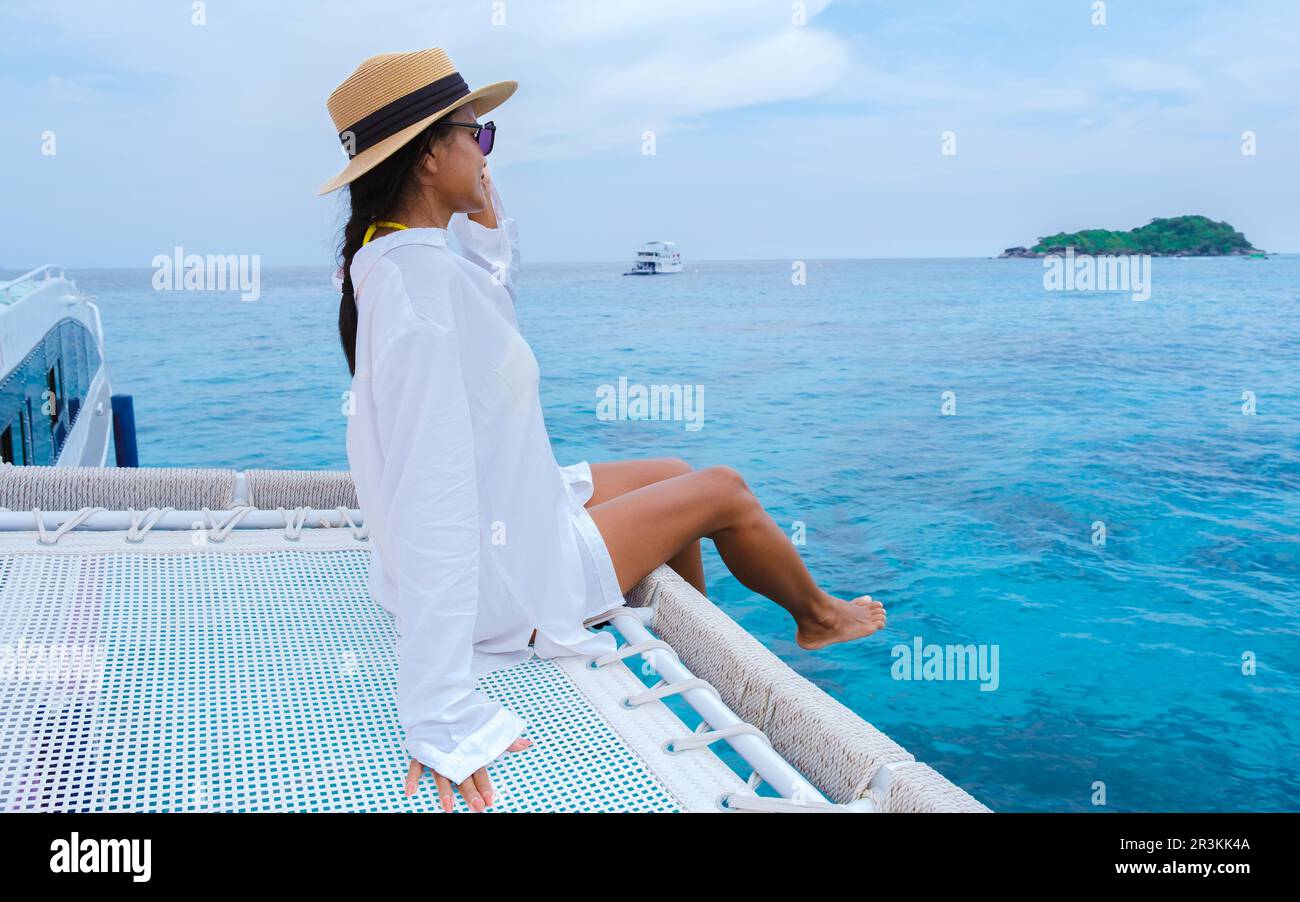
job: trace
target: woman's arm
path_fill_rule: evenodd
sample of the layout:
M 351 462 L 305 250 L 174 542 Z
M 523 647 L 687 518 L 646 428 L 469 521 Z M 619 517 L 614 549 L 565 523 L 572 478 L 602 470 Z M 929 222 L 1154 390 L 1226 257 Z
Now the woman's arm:
M 388 342 L 372 364 L 373 388 L 379 401 L 378 426 L 388 440 L 381 494 L 393 559 L 383 562 L 397 585 L 398 645 L 397 709 L 409 755 L 458 785 L 496 758 L 522 734 L 524 722 L 477 688 L 472 672 L 473 636 L 478 608 L 480 531 L 473 436 L 460 362 L 459 345 L 449 309 L 443 322 L 420 319 Z
M 449 222 L 449 228 L 456 236 L 462 256 L 491 273 L 497 283 L 505 285 L 514 303 L 516 299 L 516 284 L 520 260 L 516 221 L 506 216 L 500 194 L 485 167 L 483 178 L 491 201 L 485 210 L 470 214 L 460 213 L 453 214 Z

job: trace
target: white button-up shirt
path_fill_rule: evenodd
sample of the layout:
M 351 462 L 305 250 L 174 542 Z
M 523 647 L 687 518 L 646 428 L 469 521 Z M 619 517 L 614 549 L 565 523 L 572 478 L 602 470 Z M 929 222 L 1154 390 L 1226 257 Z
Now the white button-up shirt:
M 583 505 L 593 490 L 587 462 L 563 468 L 555 460 L 541 412 L 536 358 L 518 330 L 514 310 L 518 254 L 515 223 L 505 217 L 499 194 L 492 186 L 499 227 L 490 230 L 458 212 L 446 228 L 411 228 L 376 238 L 356 252 L 350 267 L 359 319 L 346 454 L 372 546 L 370 592 L 395 617 L 398 636 L 397 711 L 410 755 L 457 784 L 498 757 L 526 728 L 522 719 L 475 687 L 477 676 L 538 656 L 603 655 L 617 647 L 613 635 L 586 630 L 582 620 L 624 603 L 605 546 Z M 448 248 L 448 230 L 456 233 L 463 257 Z M 536 627 L 536 646 L 527 645 Z

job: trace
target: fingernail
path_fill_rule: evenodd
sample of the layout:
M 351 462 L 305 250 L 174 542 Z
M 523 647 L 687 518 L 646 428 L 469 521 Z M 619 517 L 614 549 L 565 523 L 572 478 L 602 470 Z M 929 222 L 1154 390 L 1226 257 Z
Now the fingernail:
M 482 798 L 475 798 L 471 803 L 471 807 L 476 811 L 480 812 L 484 810 L 484 804 Z
M 484 800 L 485 804 L 490 806 L 493 801 L 493 794 L 490 790 L 484 793 Z

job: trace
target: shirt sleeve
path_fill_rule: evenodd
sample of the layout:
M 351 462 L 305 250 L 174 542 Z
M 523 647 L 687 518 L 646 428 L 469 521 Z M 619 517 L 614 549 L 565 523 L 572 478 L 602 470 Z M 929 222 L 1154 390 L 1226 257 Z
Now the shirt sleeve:
M 492 181 L 490 194 L 498 224 L 497 228 L 491 229 L 471 219 L 463 212 L 454 213 L 449 222 L 449 228 L 456 235 L 462 256 L 491 273 L 497 281 L 503 283 L 509 292 L 513 303 L 517 301 L 516 286 L 520 260 L 516 221 L 506 216 L 501 198 L 495 183 Z
M 478 610 L 480 534 L 473 434 L 454 325 L 421 320 L 392 338 L 372 363 L 372 380 L 379 407 L 378 426 L 388 442 L 380 488 L 392 553 L 384 568 L 396 586 L 398 645 L 397 708 L 409 755 L 457 784 L 498 757 L 524 731 L 524 721 L 478 689 L 472 671 L 474 629 Z

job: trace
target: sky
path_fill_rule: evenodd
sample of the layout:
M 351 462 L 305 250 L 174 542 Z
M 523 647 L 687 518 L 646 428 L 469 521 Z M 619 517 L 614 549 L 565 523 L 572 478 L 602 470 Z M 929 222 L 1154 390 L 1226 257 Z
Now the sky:
M 488 117 L 499 126 L 489 165 L 528 261 L 629 261 L 647 239 L 675 240 L 688 260 L 984 257 L 1062 230 L 1139 227 L 1154 217 L 1198 213 L 1231 223 L 1264 250 L 1300 253 L 1300 3 L 1190 0 L 999 0 L 808 0 L 548 0 L 206 1 L 201 25 L 189 0 L 19 3 L 0 1 L 0 170 L 0 268 L 24 270 L 48 261 L 72 267 L 148 267 L 158 253 L 259 254 L 265 266 L 332 263 L 345 210 L 343 192 L 318 198 L 315 190 L 346 162 L 324 101 L 361 60 L 373 54 L 443 47 L 471 87 L 514 78 L 520 89 Z M 1243 132 L 1253 133 L 1254 154 L 1243 154 Z

